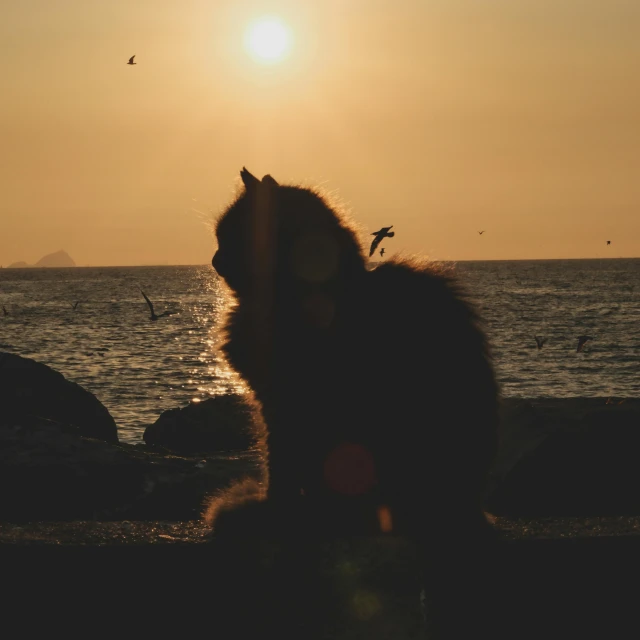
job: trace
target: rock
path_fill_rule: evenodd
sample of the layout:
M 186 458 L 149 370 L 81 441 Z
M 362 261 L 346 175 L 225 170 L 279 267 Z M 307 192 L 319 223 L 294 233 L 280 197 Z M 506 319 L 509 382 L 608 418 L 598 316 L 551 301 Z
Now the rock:
M 39 260 L 34 266 L 39 267 L 75 267 L 76 264 L 72 258 L 63 250 L 59 250 L 59 251 L 46 255 Z
M 32 265 L 22 261 L 15 262 L 9 265 L 8 268 L 16 268 L 49 267 L 53 268 L 68 267 L 75 267 L 76 265 L 75 261 L 63 250 L 59 250 L 59 251 L 43 256 L 38 262 Z
M 567 429 L 577 426 L 583 413 L 600 405 L 605 401 L 597 398 L 592 399 L 572 398 L 550 399 L 507 398 L 501 400 L 499 418 L 499 446 L 496 458 L 492 467 L 489 484 L 489 494 L 493 491 L 497 485 L 501 483 L 508 472 L 517 464 L 519 460 L 540 445 L 547 435 L 561 429 Z
M 237 450 L 246 450 L 256 445 L 262 437 L 262 429 L 260 419 L 255 410 L 241 395 L 230 394 L 213 397 L 198 403 L 192 403 L 183 408 L 170 409 L 162 413 L 156 422 L 145 430 L 143 438 L 147 444 L 159 445 L 173 451 L 184 453 L 209 452 Z
M 199 519 L 208 495 L 228 485 L 238 475 L 261 475 L 261 459 L 256 453 L 231 457 L 211 456 L 203 461 L 202 456 L 182 457 L 167 454 L 144 445 L 114 444 L 78 436 L 76 428 L 67 424 L 37 417 L 22 415 L 17 424 L 0 426 L 0 520 L 4 522 L 95 520 L 156 520 L 179 521 Z
M 556 426 L 547 433 L 539 445 L 525 452 L 500 479 L 487 498 L 486 507 L 492 514 L 520 517 L 561 516 L 620 516 L 640 514 L 640 400 L 629 400 L 622 404 L 606 404 L 604 399 L 584 399 L 569 412 L 571 416 L 563 426 Z
M 0 487 L 0 521 L 11 522 L 50 520 L 182 520 L 199 519 L 209 496 L 227 486 L 238 477 L 263 478 L 262 457 L 259 451 L 243 451 L 233 455 L 176 455 L 161 446 L 118 444 L 116 425 L 106 409 L 94 396 L 47 366 L 16 355 L 0 352 Z M 201 445 L 193 445 L 194 435 L 207 426 L 209 433 L 201 436 L 200 441 L 213 437 L 221 449 L 245 449 L 256 441 L 253 430 L 252 408 L 237 396 L 173 411 L 183 420 L 165 419 L 164 425 L 185 425 L 184 434 L 191 433 L 192 448 L 201 450 Z
M 79 435 L 114 443 L 118 442 L 117 427 L 109 412 L 95 396 L 78 385 L 65 379 L 63 375 L 47 366 L 30 359 L 0 351 L 0 425 L 20 424 L 20 417 L 37 417 L 63 423 L 76 430 Z

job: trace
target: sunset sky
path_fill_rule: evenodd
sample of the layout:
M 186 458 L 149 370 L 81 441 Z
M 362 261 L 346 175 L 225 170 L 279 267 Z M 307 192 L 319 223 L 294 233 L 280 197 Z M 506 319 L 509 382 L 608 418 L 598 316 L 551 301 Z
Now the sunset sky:
M 0 265 L 22 260 L 33 264 L 45 254 L 64 248 L 79 265 L 198 264 L 209 262 L 215 246 L 209 223 L 233 195 L 243 165 L 260 177 L 268 172 L 279 181 L 318 185 L 338 196 L 367 233 L 392 224 L 397 236 L 384 241 L 388 256 L 399 251 L 452 260 L 640 256 L 640 1 L 630 0 L 4 0 L 0 28 L 3 54 L 0 58 Z M 279 60 L 264 61 L 247 46 L 247 30 L 266 17 L 278 17 L 290 37 Z M 136 65 L 125 64 L 134 53 Z

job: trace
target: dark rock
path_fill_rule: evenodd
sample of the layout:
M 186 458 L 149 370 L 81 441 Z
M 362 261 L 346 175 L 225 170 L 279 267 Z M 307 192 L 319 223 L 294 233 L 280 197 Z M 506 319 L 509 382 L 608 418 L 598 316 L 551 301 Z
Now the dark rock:
M 629 400 L 621 404 L 606 404 L 604 399 L 575 400 L 572 407 L 565 401 L 563 414 L 550 412 L 557 422 L 549 430 L 549 422 L 545 425 L 547 433 L 539 445 L 526 451 L 520 458 L 514 457 L 513 466 L 505 472 L 492 489 L 486 502 L 486 509 L 494 514 L 522 517 L 555 516 L 620 516 L 640 514 L 640 400 Z M 561 426 L 558 422 L 560 415 L 565 415 L 566 420 Z M 512 425 L 512 429 L 519 429 L 518 425 Z
M 582 416 L 587 412 L 602 405 L 606 401 L 596 398 L 589 399 L 577 398 L 536 399 L 526 398 L 507 398 L 501 400 L 499 418 L 499 445 L 497 455 L 491 470 L 488 493 L 492 493 L 496 486 L 502 482 L 508 472 L 525 456 L 539 446 L 548 435 L 559 430 L 577 427 Z
M 170 409 L 162 413 L 156 422 L 145 430 L 143 438 L 147 444 L 159 445 L 175 452 L 188 453 L 242 450 L 246 450 L 254 446 L 260 441 L 262 434 L 260 419 L 253 406 L 240 395 L 229 394 L 213 397 L 202 402 L 190 404 L 183 408 Z
M 78 385 L 65 379 L 63 375 L 47 366 L 30 359 L 0 351 L 0 425 L 10 426 L 20 423 L 21 417 L 37 417 L 62 423 L 76 430 L 78 435 L 102 440 L 113 443 L 118 443 L 117 427 L 109 412 L 95 396 Z
M 161 520 L 180 521 L 200 518 L 204 502 L 209 494 L 226 486 L 239 475 L 260 477 L 261 469 L 260 457 L 256 453 L 233 456 L 181 457 L 143 445 L 113 444 L 94 439 L 79 437 L 74 426 L 41 418 L 23 416 L 17 424 L 0 427 L 0 521 L 8 522 L 90 520 Z

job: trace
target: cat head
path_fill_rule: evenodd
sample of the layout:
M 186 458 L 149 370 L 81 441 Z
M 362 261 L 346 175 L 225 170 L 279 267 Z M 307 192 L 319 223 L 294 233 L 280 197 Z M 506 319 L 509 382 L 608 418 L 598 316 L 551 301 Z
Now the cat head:
M 352 272 L 365 269 L 365 261 L 356 233 L 336 210 L 332 209 L 321 195 L 310 189 L 289 185 L 281 185 L 268 174 L 259 180 L 244 168 L 240 174 L 244 188 L 235 200 L 219 217 L 216 226 L 218 248 L 211 263 L 218 273 L 240 297 L 261 288 L 270 287 L 277 293 L 292 294 L 307 289 L 330 287 Z

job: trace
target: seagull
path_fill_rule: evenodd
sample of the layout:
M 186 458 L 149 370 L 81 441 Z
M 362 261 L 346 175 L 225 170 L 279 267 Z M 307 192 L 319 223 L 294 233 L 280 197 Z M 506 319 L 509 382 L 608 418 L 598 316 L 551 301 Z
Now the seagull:
M 171 315 L 175 313 L 174 311 L 166 311 L 158 315 L 155 313 L 153 305 L 150 300 L 142 289 L 140 287 L 140 290 L 146 301 L 150 309 L 151 314 L 150 316 L 150 320 L 155 321 L 159 318 L 165 316 Z
M 127 63 L 129 65 L 133 65 L 138 64 L 133 61 L 135 57 L 135 53 L 129 60 Z
M 395 232 L 388 232 L 394 226 L 392 225 L 388 227 L 384 227 L 379 230 L 370 234 L 375 237 L 371 244 L 370 249 L 369 257 L 371 257 L 379 244 L 383 238 L 388 237 L 393 237 L 395 234 Z
M 481 235 L 486 231 L 485 230 L 477 232 L 480 234 L 478 235 Z
M 610 239 L 609 241 L 608 239 L 606 242 L 607 245 L 610 245 L 611 243 Z
M 547 338 L 537 337 L 539 336 L 534 336 L 537 346 L 538 350 L 540 350 L 544 344 L 546 342 Z
M 382 258 L 385 252 L 385 248 L 384 247 L 380 249 L 380 255 Z
M 585 335 L 581 336 L 579 336 L 578 339 L 577 352 L 580 352 L 583 348 L 584 345 L 587 341 L 595 339 L 593 337 Z

